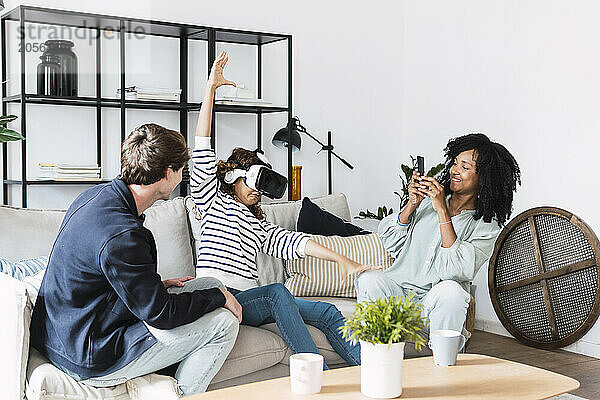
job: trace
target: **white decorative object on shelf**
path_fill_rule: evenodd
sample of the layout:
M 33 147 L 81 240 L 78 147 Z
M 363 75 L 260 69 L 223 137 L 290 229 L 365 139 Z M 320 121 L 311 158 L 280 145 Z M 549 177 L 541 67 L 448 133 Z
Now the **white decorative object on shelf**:
M 175 88 L 163 88 L 145 87 L 135 86 L 125 87 L 125 100 L 147 100 L 170 101 L 176 102 L 180 101 L 181 89 Z M 117 89 L 116 95 L 117 99 L 121 97 L 121 89 Z
M 244 83 L 237 83 L 235 87 L 224 87 L 219 96 L 215 101 L 216 104 L 235 105 L 265 106 L 274 106 L 271 102 L 255 97 L 253 92 L 247 88 Z

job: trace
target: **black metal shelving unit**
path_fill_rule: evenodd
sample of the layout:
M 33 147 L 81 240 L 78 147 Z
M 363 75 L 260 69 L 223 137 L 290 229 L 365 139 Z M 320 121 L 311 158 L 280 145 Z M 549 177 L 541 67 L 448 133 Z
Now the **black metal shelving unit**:
M 38 104 L 57 106 L 71 106 L 92 107 L 96 109 L 96 163 L 102 167 L 102 108 L 120 108 L 120 128 L 121 142 L 126 138 L 126 109 L 134 109 L 179 111 L 180 121 L 179 129 L 187 141 L 188 133 L 188 112 L 200 109 L 201 103 L 188 102 L 188 71 L 189 67 L 188 52 L 190 39 L 207 41 L 208 55 L 208 72 L 215 59 L 217 43 L 231 43 L 257 46 L 257 96 L 262 97 L 262 47 L 280 41 L 287 41 L 288 71 L 288 100 L 287 107 L 232 105 L 215 104 L 213 112 L 257 114 L 257 146 L 262 147 L 262 114 L 286 112 L 289 122 L 292 117 L 292 35 L 217 28 L 211 27 L 70 11 L 27 6 L 19 6 L 1 16 L 0 24 L 2 67 L 2 111 L 5 116 L 9 103 L 20 104 L 20 133 L 27 138 L 27 104 Z M 26 72 L 25 51 L 20 52 L 20 94 L 7 96 L 7 44 L 6 29 L 7 21 L 17 21 L 21 32 L 25 32 L 25 24 L 30 23 L 88 29 L 95 32 L 95 58 L 96 96 L 64 97 L 48 96 L 26 93 Z M 141 33 L 145 35 L 179 38 L 180 54 L 179 67 L 181 95 L 179 102 L 143 101 L 125 100 L 125 59 L 126 33 Z M 100 34 L 105 30 L 119 31 L 121 98 L 106 98 L 101 95 L 102 76 Z M 2 174 L 3 194 L 3 204 L 9 204 L 9 185 L 21 185 L 21 207 L 27 207 L 29 185 L 92 185 L 108 181 L 44 181 L 27 179 L 27 141 L 21 141 L 21 180 L 8 179 L 8 158 L 7 143 L 2 144 L 3 168 Z M 288 150 L 288 199 L 291 199 L 292 151 L 291 146 Z M 183 181 L 179 189 L 181 195 L 186 195 L 189 182 Z M 213 114 L 213 123 L 210 142 L 215 146 L 215 119 Z M 19 35 L 21 49 L 26 49 L 25 35 Z

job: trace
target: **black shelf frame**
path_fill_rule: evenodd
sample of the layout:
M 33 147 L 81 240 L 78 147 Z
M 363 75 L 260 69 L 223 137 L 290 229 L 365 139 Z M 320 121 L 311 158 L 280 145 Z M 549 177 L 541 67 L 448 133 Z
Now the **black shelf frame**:
M 288 65 L 288 107 L 277 107 L 254 105 L 215 104 L 213 110 L 213 122 L 211 132 L 211 144 L 215 146 L 215 113 L 257 114 L 257 147 L 262 148 L 262 115 L 272 113 L 287 113 L 288 125 L 292 118 L 292 35 L 231 29 L 107 15 L 28 6 L 19 6 L 0 17 L 2 85 L 2 114 L 7 115 L 8 104 L 21 104 L 20 133 L 27 138 L 27 104 L 39 104 L 53 106 L 96 107 L 96 163 L 102 167 L 102 108 L 120 108 L 120 130 L 121 142 L 126 138 L 126 113 L 128 109 L 163 110 L 179 111 L 179 130 L 187 140 L 188 134 L 188 113 L 200 109 L 201 103 L 188 101 L 189 40 L 206 40 L 208 47 L 208 72 L 215 59 L 217 43 L 231 43 L 257 46 L 257 94 L 260 99 L 262 92 L 262 46 L 281 41 L 287 41 Z M 7 48 L 6 27 L 7 21 L 18 21 L 21 32 L 25 32 L 25 24 L 31 23 L 89 29 L 95 32 L 95 55 L 96 95 L 71 97 L 46 96 L 26 93 L 26 77 L 25 50 L 20 53 L 20 81 L 21 93 L 7 96 Z M 180 60 L 179 65 L 181 95 L 179 102 L 125 100 L 126 75 L 125 68 L 125 35 L 128 33 L 175 38 L 179 39 Z M 101 96 L 102 79 L 101 64 L 101 32 L 108 30 L 119 31 L 121 98 L 106 98 Z M 21 141 L 21 180 L 8 179 L 8 143 L 2 145 L 3 166 L 2 170 L 3 204 L 9 204 L 9 185 L 21 185 L 21 207 L 27 207 L 28 198 L 27 187 L 33 185 L 92 185 L 109 181 L 107 180 L 55 181 L 27 180 L 27 141 Z M 291 200 L 292 152 L 291 146 L 288 150 L 288 200 Z M 187 195 L 189 181 L 185 179 L 179 187 L 180 195 Z M 20 35 L 21 49 L 25 49 L 25 35 Z

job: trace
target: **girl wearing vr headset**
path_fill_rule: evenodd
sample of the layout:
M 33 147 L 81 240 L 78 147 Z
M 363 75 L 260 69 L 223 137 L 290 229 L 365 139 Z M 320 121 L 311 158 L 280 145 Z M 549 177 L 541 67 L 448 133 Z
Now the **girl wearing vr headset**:
M 236 148 L 228 159 L 217 163 L 214 151 L 210 145 L 210 136 L 213 100 L 216 88 L 225 85 L 236 85 L 223 77 L 223 70 L 229 58 L 223 51 L 214 62 L 208 81 L 198 121 L 193 156 L 194 167 L 191 176 L 192 197 L 195 204 L 194 213 L 201 226 L 196 265 L 197 276 L 210 276 L 221 280 L 234 295 L 242 307 L 242 324 L 253 326 L 276 322 L 284 339 L 294 353 L 304 352 L 319 353 L 317 348 L 305 324 L 310 324 L 323 331 L 333 348 L 350 365 L 360 365 L 360 350 L 358 345 L 353 346 L 342 338 L 338 328 L 344 324 L 344 318 L 333 304 L 297 299 L 281 283 L 259 286 L 256 258 L 258 252 L 285 259 L 300 258 L 308 255 L 337 262 L 344 273 L 344 278 L 349 274 L 377 268 L 359 264 L 314 242 L 305 233 L 288 231 L 267 221 L 258 203 L 262 193 L 272 197 L 282 197 L 286 179 L 273 171 L 265 157 L 258 152 Z

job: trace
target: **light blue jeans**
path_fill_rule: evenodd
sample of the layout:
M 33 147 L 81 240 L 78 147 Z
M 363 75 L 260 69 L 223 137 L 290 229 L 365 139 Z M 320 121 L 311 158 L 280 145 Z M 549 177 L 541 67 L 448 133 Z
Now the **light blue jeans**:
M 462 332 L 470 299 L 470 295 L 456 281 L 446 280 L 435 284 L 420 301 L 423 305 L 424 316 L 429 317 L 429 331 L 447 329 Z M 382 271 L 373 270 L 360 273 L 355 281 L 357 297 L 358 302 L 380 298 L 387 298 L 393 296 L 405 296 L 411 293 L 392 280 Z
M 95 377 L 84 380 L 76 374 L 60 368 L 79 382 L 92 386 L 105 387 L 120 384 L 130 379 L 152 373 L 179 362 L 175 376 L 180 388 L 185 395 L 204 392 L 211 381 L 223 364 L 234 344 L 237 336 L 239 325 L 236 317 L 228 310 L 224 308 L 219 308 L 204 315 L 191 323 L 168 330 L 160 330 L 147 325 L 149 330 L 157 340 L 155 344 L 130 363 L 119 370 L 101 377 Z M 225 289 L 221 282 L 213 278 L 203 277 L 185 282 L 185 287 L 171 287 L 168 292 L 175 293 L 187 292 L 214 287 Z
M 242 325 L 257 326 L 273 322 L 277 324 L 283 338 L 294 353 L 306 352 L 319 354 L 318 349 L 305 324 L 314 326 L 323 332 L 334 350 L 350 365 L 360 365 L 360 346 L 351 344 L 343 338 L 339 329 L 345 322 L 343 315 L 334 305 L 326 302 L 312 301 L 295 298 L 282 283 L 275 283 L 242 291 L 230 289 L 242 307 Z M 329 369 L 325 363 L 323 369 Z

